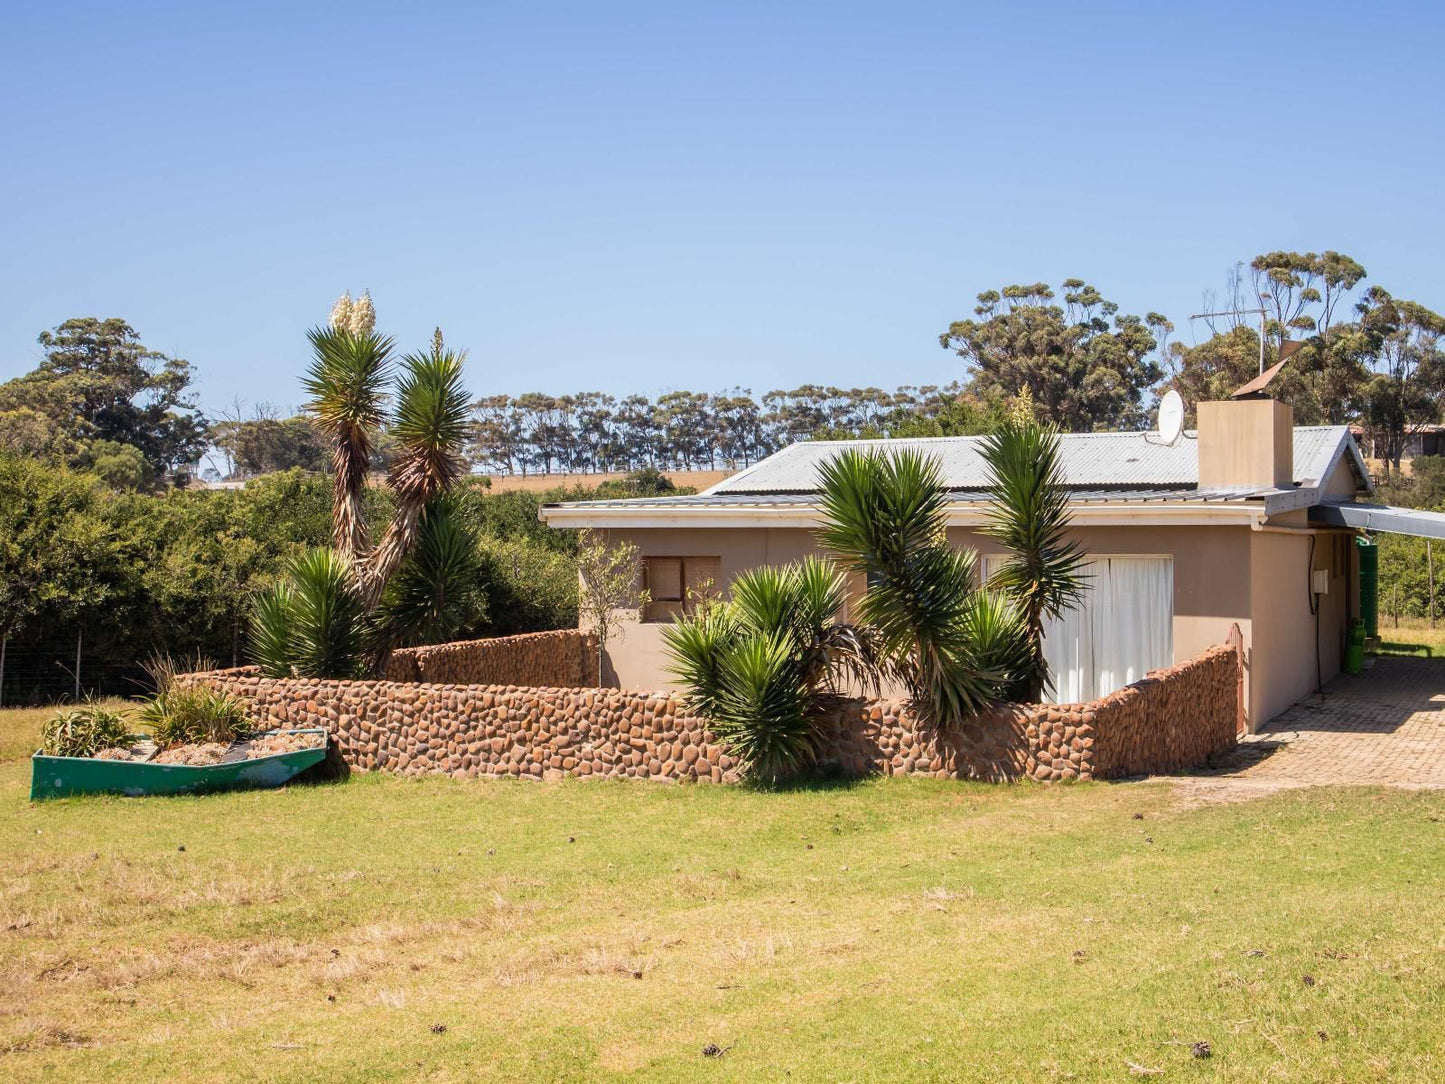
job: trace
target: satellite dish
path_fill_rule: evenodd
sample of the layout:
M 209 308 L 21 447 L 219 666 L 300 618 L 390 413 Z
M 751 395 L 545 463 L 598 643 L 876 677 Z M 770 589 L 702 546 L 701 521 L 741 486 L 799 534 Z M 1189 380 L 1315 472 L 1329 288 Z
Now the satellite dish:
M 1161 398 L 1158 411 L 1157 430 L 1160 439 L 1166 444 L 1172 446 L 1178 441 L 1182 433 L 1185 411 L 1184 402 L 1178 391 L 1170 390 Z

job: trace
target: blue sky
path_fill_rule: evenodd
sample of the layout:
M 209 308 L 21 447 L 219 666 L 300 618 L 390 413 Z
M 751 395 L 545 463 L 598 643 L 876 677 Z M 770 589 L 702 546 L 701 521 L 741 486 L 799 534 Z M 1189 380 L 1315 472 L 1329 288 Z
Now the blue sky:
M 339 291 L 371 289 L 383 329 L 420 348 L 436 323 L 470 354 L 472 392 L 642 391 L 945 382 L 962 370 L 935 338 L 986 287 L 1083 276 L 1130 311 L 1163 310 L 1189 336 L 1186 317 L 1235 261 L 1270 248 L 1335 248 L 1353 254 L 1391 292 L 1445 308 L 1442 110 L 1445 94 L 1437 53 L 1445 23 L 1444 4 L 626 4 L 22 4 L 7 3 L 0 53 L 0 379 L 34 367 L 37 332 L 73 315 L 123 315 L 152 346 L 195 362 L 203 404 L 299 403 L 307 326 L 321 322 Z

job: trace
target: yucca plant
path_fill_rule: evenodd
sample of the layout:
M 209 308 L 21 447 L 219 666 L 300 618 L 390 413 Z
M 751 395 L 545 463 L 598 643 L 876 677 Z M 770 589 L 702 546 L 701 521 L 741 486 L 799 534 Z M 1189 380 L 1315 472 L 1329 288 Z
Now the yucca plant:
M 172 687 L 145 702 L 139 713 L 140 721 L 149 727 L 157 746 L 165 749 L 176 745 L 206 742 L 231 742 L 247 735 L 253 730 L 243 703 L 229 694 L 205 687 Z
M 923 721 L 944 728 L 975 715 L 1007 694 L 1027 660 L 1027 644 L 1016 616 L 1011 620 L 1009 605 L 977 597 L 975 553 L 950 546 L 945 533 L 946 496 L 937 461 L 908 449 L 884 453 L 849 450 L 821 466 L 823 526 L 817 531 L 820 542 L 852 570 L 865 575 L 869 586 L 858 607 L 862 620 L 877 631 L 878 654 L 892 675 L 904 682 Z
M 308 406 L 332 444 L 334 550 L 328 558 L 315 551 L 292 563 L 281 583 L 255 600 L 249 639 L 252 656 L 266 674 L 342 678 L 379 670 L 392 646 L 443 636 L 479 617 L 475 540 L 464 525 L 448 516 L 441 499 L 466 469 L 462 451 L 467 433 L 469 398 L 462 384 L 463 354 L 447 350 L 438 329 L 430 351 L 402 357 L 393 413 L 386 410 L 392 367 L 392 339 L 374 334 L 375 312 L 368 295 L 354 301 L 346 294 L 335 304 L 329 326 L 309 332 L 314 356 L 304 384 L 311 396 Z M 388 423 L 387 435 L 398 449 L 387 477 L 396 497 L 396 511 L 379 544 L 371 546 L 363 513 L 363 499 L 374 439 Z
M 731 646 L 723 657 L 718 684 L 712 696 L 713 712 L 709 720 L 717 738 L 744 766 L 749 778 L 761 782 L 774 782 L 799 774 L 816 760 L 817 730 L 812 692 L 802 679 L 795 645 L 784 632 L 763 636 L 745 636 Z
M 739 758 L 750 778 L 770 782 L 795 774 L 813 763 L 817 753 L 818 725 L 831 701 L 846 686 L 877 688 L 873 635 L 837 620 L 846 599 L 844 580 L 826 561 L 811 557 L 785 567 L 764 566 L 745 573 L 734 580 L 730 602 L 715 602 L 663 629 L 673 673 L 679 678 L 693 707 L 706 719 L 729 752 Z
M 332 445 L 333 497 L 333 543 L 340 554 L 356 561 L 368 551 L 368 536 L 363 504 L 373 434 L 383 421 L 394 341 L 362 325 L 351 331 L 349 306 L 334 325 L 309 331 L 314 359 L 302 383 L 311 397 L 308 407 Z
M 315 677 L 348 678 L 361 676 L 366 666 L 366 618 L 349 561 L 335 550 L 317 547 L 289 561 L 282 580 L 259 597 L 251 618 L 250 653 L 266 677 Z
M 399 448 L 387 477 L 397 500 L 396 510 L 383 538 L 359 569 L 363 599 L 369 610 L 379 602 L 388 582 L 417 541 L 428 509 L 466 472 L 466 462 L 462 450 L 467 436 L 469 397 L 461 381 L 465 354 L 448 351 L 438 339 L 429 353 L 407 355 L 403 360 L 391 433 Z
M 1057 618 L 1081 603 L 1087 580 L 1081 570 L 1084 554 L 1080 544 L 1067 538 L 1071 522 L 1056 430 L 1025 418 L 1013 418 L 982 441 L 982 455 L 988 467 L 993 498 L 984 532 L 1004 545 L 1010 553 L 990 579 L 990 587 L 1005 593 L 1018 605 L 1027 632 L 1028 660 L 1012 693 L 1014 699 L 1036 702 L 1052 689 L 1052 679 L 1043 650 L 1043 629 L 1046 619 Z
M 376 623 L 382 649 L 445 641 L 485 617 L 488 602 L 480 585 L 483 577 L 482 559 L 474 537 L 447 500 L 435 502 L 423 516 L 416 545 L 398 571 L 387 581 Z
M 60 711 L 47 720 L 42 729 L 42 751 L 45 755 L 65 757 L 91 757 L 101 749 L 130 746 L 134 741 L 125 715 L 93 703 L 87 703 L 71 709 Z

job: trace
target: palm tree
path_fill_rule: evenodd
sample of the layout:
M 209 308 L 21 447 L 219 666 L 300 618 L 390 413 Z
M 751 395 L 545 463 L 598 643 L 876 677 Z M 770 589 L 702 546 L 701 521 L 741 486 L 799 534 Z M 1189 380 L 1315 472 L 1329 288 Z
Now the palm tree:
M 817 533 L 822 545 L 867 579 L 868 587 L 858 608 L 863 621 L 877 630 L 880 656 L 890 673 L 907 686 L 922 721 L 943 729 L 974 715 L 1005 696 L 1028 659 L 1024 625 L 1016 608 L 976 588 L 976 554 L 950 546 L 945 531 L 946 496 L 936 459 L 905 449 L 888 454 L 848 450 L 821 467 L 823 525 Z
M 750 778 L 771 782 L 796 774 L 815 762 L 820 722 L 834 698 L 847 687 L 876 688 L 875 642 L 870 632 L 837 620 L 847 598 L 843 577 L 826 561 L 813 557 L 785 567 L 764 566 L 745 573 L 733 581 L 731 602 L 714 601 L 662 630 L 672 660 L 671 669 L 687 690 L 692 707 L 707 719 L 718 738 L 741 761 Z
M 368 609 L 376 607 L 387 583 L 416 543 L 427 508 L 467 471 L 463 450 L 468 433 L 470 400 L 461 380 L 465 354 L 447 350 L 438 338 L 429 352 L 406 355 L 402 360 L 403 370 L 398 384 L 397 405 L 390 433 L 400 447 L 387 478 L 397 500 L 396 511 L 382 539 L 360 568 L 361 594 Z
M 1058 617 L 1081 603 L 1087 580 L 1080 570 L 1084 557 L 1080 543 L 1067 539 L 1070 523 L 1057 431 L 1029 419 L 1012 418 L 983 440 L 982 453 L 989 470 L 993 496 L 985 532 L 1003 544 L 1011 554 L 990 579 L 990 587 L 1004 592 L 1017 603 L 1027 629 L 1029 661 L 1012 696 L 1035 703 L 1052 690 L 1052 678 L 1043 650 L 1044 620 Z
M 385 390 L 390 378 L 390 361 L 394 340 L 368 330 L 355 333 L 344 327 L 331 326 L 308 331 L 314 357 L 302 384 L 312 398 L 307 405 L 333 447 L 333 543 L 339 553 L 355 563 L 369 550 L 363 503 L 373 433 L 384 419 Z

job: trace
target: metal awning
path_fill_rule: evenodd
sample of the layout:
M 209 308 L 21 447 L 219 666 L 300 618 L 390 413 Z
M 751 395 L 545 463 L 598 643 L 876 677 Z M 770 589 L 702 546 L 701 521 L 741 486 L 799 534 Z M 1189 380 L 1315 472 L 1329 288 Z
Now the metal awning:
M 1416 509 L 1374 504 L 1346 502 L 1328 502 L 1310 507 L 1309 514 L 1311 521 L 1357 528 L 1372 532 L 1394 533 L 1433 539 L 1445 539 L 1445 514 Z

